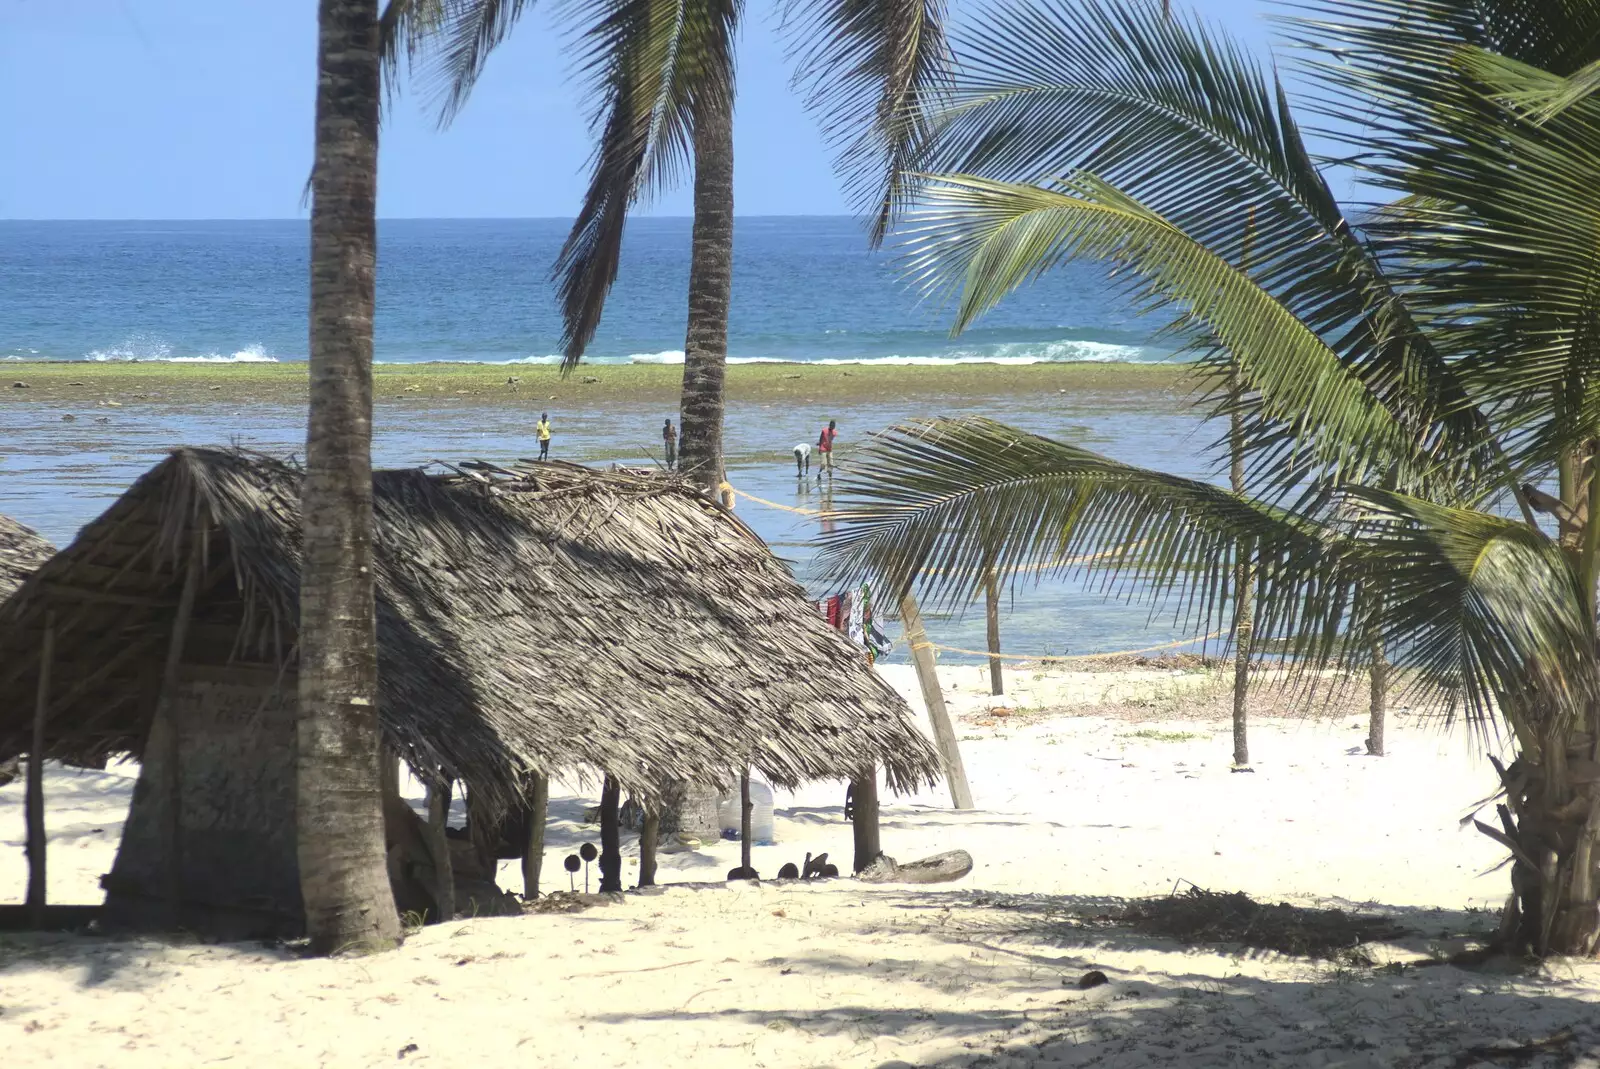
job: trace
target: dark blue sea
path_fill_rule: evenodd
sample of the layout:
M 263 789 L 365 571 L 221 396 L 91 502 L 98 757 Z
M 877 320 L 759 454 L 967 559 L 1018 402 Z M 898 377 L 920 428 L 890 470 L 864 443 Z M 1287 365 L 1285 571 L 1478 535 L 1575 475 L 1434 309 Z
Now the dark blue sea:
M 0 222 L 0 360 L 164 360 L 217 362 L 305 360 L 307 345 L 308 224 L 299 220 L 248 222 Z M 1019 292 L 960 339 L 949 337 L 950 308 L 907 285 L 900 252 L 871 253 L 861 226 L 852 219 L 827 217 L 748 217 L 738 219 L 729 353 L 733 361 L 938 362 L 1147 361 L 1168 358 L 1170 352 L 1152 343 L 1153 324 L 1130 315 L 1099 267 L 1070 265 Z M 525 220 L 394 220 L 381 223 L 375 358 L 381 361 L 554 362 L 559 351 L 560 317 L 550 272 L 568 224 L 561 219 Z M 597 363 L 669 363 L 682 361 L 690 220 L 664 217 L 630 222 L 620 276 L 588 358 Z

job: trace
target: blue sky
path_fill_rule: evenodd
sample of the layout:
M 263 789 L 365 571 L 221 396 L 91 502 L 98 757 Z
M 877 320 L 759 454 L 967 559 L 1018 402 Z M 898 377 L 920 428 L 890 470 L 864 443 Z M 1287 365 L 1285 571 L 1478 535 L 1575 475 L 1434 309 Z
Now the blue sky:
M 0 0 L 0 99 L 7 101 L 0 139 L 0 219 L 215 219 L 296 217 L 311 154 L 316 0 Z M 590 143 L 581 99 L 559 31 L 548 16 L 558 2 L 547 0 L 528 15 L 493 61 L 466 111 L 447 132 L 439 132 L 416 97 L 402 99 L 383 133 L 379 213 L 387 217 L 570 217 L 581 198 Z M 741 214 L 839 214 L 848 210 L 815 126 L 792 91 L 771 0 L 750 0 L 741 47 L 736 138 L 736 210 Z M 1265 42 L 1264 0 L 1199 0 L 1193 6 L 1254 42 Z M 649 206 L 654 214 L 687 215 L 691 199 L 680 189 Z

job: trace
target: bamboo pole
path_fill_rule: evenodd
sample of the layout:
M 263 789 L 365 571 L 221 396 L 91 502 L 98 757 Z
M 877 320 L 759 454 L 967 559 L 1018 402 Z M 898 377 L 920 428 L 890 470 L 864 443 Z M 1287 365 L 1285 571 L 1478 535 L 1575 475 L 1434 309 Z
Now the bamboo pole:
M 954 806 L 957 810 L 974 808 L 974 802 L 967 782 L 955 732 L 946 707 L 938 680 L 932 652 L 914 596 L 909 591 L 901 597 L 900 607 L 903 625 L 946 775 Z
M 28 907 L 30 926 L 36 930 L 43 929 L 47 903 L 47 839 L 44 815 L 43 777 L 44 755 L 46 751 L 45 727 L 48 708 L 55 633 L 53 611 L 46 611 L 42 648 L 26 780 L 26 848 L 29 870 L 26 902 Z
M 180 763 L 180 732 L 175 695 L 181 663 L 200 579 L 202 559 L 207 535 L 204 525 L 196 518 L 186 565 L 185 576 L 175 616 L 162 676 L 162 686 L 155 723 L 152 728 L 152 743 L 160 742 L 163 797 L 163 845 L 165 853 L 165 890 L 170 925 L 175 928 L 181 924 L 183 881 L 182 786 Z M 164 727 L 163 738 L 155 738 L 158 726 Z
M 549 781 L 547 774 L 533 773 L 531 787 L 531 798 L 528 806 L 527 823 L 527 832 L 522 861 L 522 872 L 524 884 L 524 900 L 531 901 L 538 897 L 543 855 L 545 847 L 546 827 L 548 811 Z
M 853 824 L 854 850 L 853 871 L 858 873 L 873 863 L 881 853 L 880 826 L 880 808 L 877 787 L 877 772 L 875 767 L 870 767 L 852 781 L 852 793 L 854 801 Z
M 987 632 L 987 647 L 989 654 L 989 670 L 992 695 L 999 696 L 1004 694 L 999 623 L 1000 600 L 998 578 L 993 568 L 988 568 L 985 575 L 986 618 Z

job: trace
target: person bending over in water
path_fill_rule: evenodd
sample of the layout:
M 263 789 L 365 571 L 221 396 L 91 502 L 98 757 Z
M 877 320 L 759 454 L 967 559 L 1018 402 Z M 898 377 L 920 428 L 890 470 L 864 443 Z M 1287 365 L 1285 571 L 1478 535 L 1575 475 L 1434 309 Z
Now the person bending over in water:
M 809 460 L 811 453 L 811 446 L 803 442 L 794 446 L 793 452 L 797 468 L 797 478 L 804 478 L 809 472 Z
M 551 436 L 551 428 L 548 413 L 542 413 L 540 419 L 536 425 L 536 431 L 539 444 L 539 460 L 544 461 L 548 460 Z
M 836 421 L 830 420 L 819 436 L 818 446 L 819 460 L 819 482 L 821 481 L 823 472 L 826 471 L 831 479 L 834 469 L 832 456 L 834 444 L 837 436 Z

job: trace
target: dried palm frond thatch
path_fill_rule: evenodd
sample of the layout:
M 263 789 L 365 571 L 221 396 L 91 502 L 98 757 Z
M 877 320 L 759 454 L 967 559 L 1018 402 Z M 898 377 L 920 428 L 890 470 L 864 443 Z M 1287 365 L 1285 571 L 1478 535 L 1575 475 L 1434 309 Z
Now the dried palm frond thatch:
M 938 757 L 911 721 L 906 704 L 814 610 L 785 568 L 741 522 L 676 477 L 607 472 L 552 462 L 530 470 L 381 471 L 374 475 L 381 711 L 386 740 L 419 772 L 437 770 L 468 783 L 488 805 L 506 805 L 523 791 L 529 771 L 610 773 L 634 790 L 682 778 L 730 784 L 747 761 L 777 785 L 848 776 L 868 762 L 881 764 L 894 788 L 912 788 L 937 776 Z M 195 664 L 293 668 L 300 560 L 299 470 L 283 462 L 234 450 L 182 449 L 153 469 L 0 607 L 0 760 L 24 749 L 45 615 L 53 613 L 58 655 L 47 733 L 49 757 L 140 751 L 154 711 L 160 672 L 190 545 L 202 547 L 200 591 L 184 657 Z
M 0 514 L 0 601 L 6 599 L 29 575 L 55 552 L 55 548 L 34 530 Z

